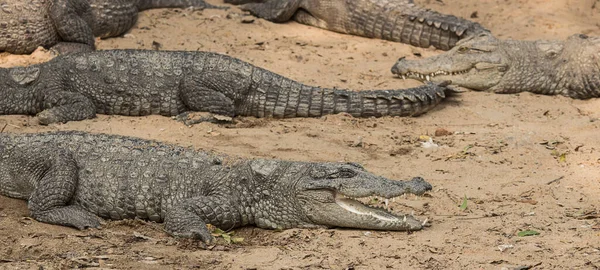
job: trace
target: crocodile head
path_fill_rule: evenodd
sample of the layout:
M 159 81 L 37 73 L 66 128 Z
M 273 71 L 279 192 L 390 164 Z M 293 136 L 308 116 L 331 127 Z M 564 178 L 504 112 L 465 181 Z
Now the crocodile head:
M 457 85 L 477 90 L 487 90 L 493 87 L 499 83 L 510 67 L 510 63 L 498 41 L 490 35 L 483 34 L 479 36 L 462 40 L 458 42 L 456 46 L 447 52 L 439 55 L 419 60 L 408 60 L 402 57 L 392 68 L 392 72 L 402 78 L 410 78 L 422 81 L 428 81 L 439 82 L 451 80 L 453 85 Z
M 459 41 L 455 47 L 449 51 L 436 56 L 413 61 L 402 58 L 392 67 L 392 72 L 402 78 L 411 78 L 423 81 L 440 82 L 450 80 L 452 84 L 476 90 L 492 91 L 498 93 L 514 93 L 524 91 L 545 94 L 561 94 L 577 98 L 587 98 L 600 96 L 600 38 L 594 38 L 579 34 L 570 36 L 566 41 L 543 40 L 531 41 L 499 40 L 489 35 L 483 34 L 475 37 Z
M 359 165 L 352 163 L 308 163 L 294 162 L 286 166 L 285 170 L 278 173 L 269 173 L 269 175 L 279 175 L 281 180 L 293 189 L 286 200 L 278 204 L 284 208 L 276 211 L 285 212 L 288 219 L 301 220 L 295 226 L 280 226 L 281 228 L 290 227 L 342 227 L 363 229 L 409 231 L 422 229 L 424 223 L 409 215 L 397 215 L 383 208 L 369 206 L 360 202 L 357 198 L 376 196 L 386 201 L 404 194 L 409 193 L 420 195 L 432 189 L 431 185 L 418 176 L 410 181 L 396 181 L 377 176 L 366 171 Z M 263 171 L 268 167 L 274 168 L 280 165 L 271 165 L 262 161 L 259 165 Z M 287 208 L 292 206 L 294 211 Z M 268 223 L 276 223 L 275 220 Z

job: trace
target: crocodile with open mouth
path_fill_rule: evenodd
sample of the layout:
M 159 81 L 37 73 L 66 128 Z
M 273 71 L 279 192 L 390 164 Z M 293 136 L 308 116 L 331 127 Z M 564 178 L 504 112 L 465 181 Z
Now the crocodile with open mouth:
M 540 40 L 532 41 L 510 40 L 500 40 L 488 35 L 484 34 L 479 36 L 458 42 L 456 47 L 439 55 L 423 59 L 413 60 L 402 58 L 392 67 L 392 72 L 400 77 L 416 79 L 422 81 L 451 81 L 455 85 L 477 90 L 491 91 L 497 93 L 515 93 L 525 91 L 550 95 L 559 94 L 573 98 L 584 99 L 596 97 L 600 97 L 600 38 L 580 34 L 572 35 L 563 41 L 555 40 Z
M 100 225 L 98 217 L 116 220 L 138 218 L 158 222 L 165 222 L 166 231 L 174 236 L 198 239 L 208 243 L 213 239 L 205 224 L 212 224 L 224 230 L 252 224 L 262 228 L 273 229 L 335 227 L 398 231 L 413 231 L 422 229 L 426 221 L 422 222 L 409 215 L 396 215 L 383 208 L 367 206 L 353 199 L 370 196 L 394 198 L 406 193 L 421 195 L 433 187 L 418 176 L 408 181 L 395 181 L 369 173 L 358 164 L 334 162 L 300 162 L 258 159 L 252 160 L 236 159 L 168 144 L 131 137 L 70 131 L 30 134 L 0 134 L 0 195 L 27 200 L 31 216 L 41 222 L 83 229 Z

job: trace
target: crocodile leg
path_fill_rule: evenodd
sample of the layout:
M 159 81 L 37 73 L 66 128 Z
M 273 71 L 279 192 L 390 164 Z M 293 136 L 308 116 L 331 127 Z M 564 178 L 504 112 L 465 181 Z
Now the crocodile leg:
M 77 92 L 63 91 L 64 86 L 59 76 L 58 80 L 42 86 L 38 85 L 34 87 L 33 84 L 40 79 L 40 73 L 44 73 L 38 67 L 32 66 L 11 69 L 8 73 L 8 80 L 12 80 L 16 83 L 20 85 L 21 89 L 14 91 L 0 91 L 0 113 L 5 114 L 23 113 L 30 114 L 37 114 L 40 124 L 46 125 L 53 123 L 82 120 L 95 117 L 96 111 L 95 105 L 89 98 L 82 94 Z
M 41 222 L 78 228 L 83 229 L 100 225 L 96 216 L 77 205 L 68 205 L 75 193 L 77 185 L 78 167 L 75 160 L 70 152 L 64 149 L 53 147 L 45 147 L 41 149 L 37 147 L 23 147 L 16 151 L 8 151 L 0 160 L 0 185 L 2 189 L 10 191 L 12 185 L 14 192 L 21 193 L 19 197 L 29 197 L 28 207 L 33 218 Z M 14 187 L 27 187 L 26 189 Z
M 327 29 L 327 22 L 314 16 L 308 12 L 302 9 L 299 9 L 294 15 L 294 20 L 298 22 L 299 23 L 316 27 L 324 29 Z
M 247 11 L 260 18 L 275 22 L 284 22 L 290 20 L 296 12 L 302 3 L 302 0 L 270 0 L 263 3 L 249 3 L 245 4 L 240 7 L 242 10 Z
M 54 50 L 60 53 L 68 53 L 78 51 L 87 51 L 86 46 L 93 50 L 95 47 L 95 41 L 93 31 L 90 25 L 93 25 L 92 18 L 92 11 L 86 0 L 55 0 L 49 12 L 58 33 L 63 41 L 69 43 L 76 43 L 83 44 L 80 46 L 75 46 L 63 45 L 63 47 L 58 47 Z
M 211 82 L 215 80 L 206 77 L 213 77 L 205 73 L 202 78 L 194 77 L 185 80 L 180 91 L 180 95 L 188 110 L 193 111 L 208 112 L 231 117 L 235 116 L 234 102 L 222 92 L 217 90 L 218 89 L 227 88 L 222 86 L 212 84 Z
M 44 105 L 43 106 L 44 110 L 37 114 L 40 124 L 45 125 L 70 121 L 76 121 L 95 117 L 96 110 L 93 102 L 87 97 L 79 93 L 63 91 L 59 91 L 50 94 L 46 94 L 43 101 Z
M 232 207 L 231 203 L 220 197 L 212 196 L 200 196 L 184 200 L 179 204 L 173 206 L 173 209 L 169 209 L 168 213 L 165 219 L 165 230 L 173 236 L 197 239 L 204 241 L 206 243 L 210 243 L 213 239 L 206 225 L 208 223 L 220 228 L 228 229 L 240 226 L 242 224 L 241 215 Z

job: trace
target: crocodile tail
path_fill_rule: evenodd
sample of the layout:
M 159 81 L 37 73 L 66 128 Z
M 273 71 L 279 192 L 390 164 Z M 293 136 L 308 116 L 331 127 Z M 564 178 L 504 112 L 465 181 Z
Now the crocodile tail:
M 138 8 L 140 11 L 149 9 L 158 8 L 182 8 L 193 7 L 201 9 L 209 8 L 214 9 L 227 9 L 227 7 L 223 7 L 212 5 L 207 3 L 203 0 L 138 0 Z
M 468 20 L 451 15 L 442 14 L 428 9 L 424 9 L 413 4 L 401 2 L 395 5 L 390 3 L 384 6 L 375 7 L 367 14 L 357 6 L 348 8 L 351 10 L 352 21 L 358 31 L 358 35 L 404 43 L 426 48 L 432 46 L 439 49 L 448 50 L 456 45 L 459 40 L 484 33 L 489 34 L 490 32 L 479 24 Z
M 409 22 L 411 20 L 415 23 L 419 23 L 424 25 L 423 33 L 419 34 L 422 40 L 420 45 L 426 45 L 428 36 L 429 44 L 435 47 L 446 50 L 453 48 L 457 41 L 482 34 L 491 35 L 491 32 L 478 23 L 451 15 L 442 14 L 428 9 L 419 11 L 418 16 L 409 17 Z
M 430 110 L 442 101 L 445 97 L 445 87 L 431 83 L 425 85 L 408 89 L 390 90 L 379 90 L 357 91 L 323 89 L 322 105 L 324 114 L 345 112 L 355 117 L 407 116 L 417 116 Z
M 445 98 L 445 85 L 429 84 L 413 88 L 401 90 L 378 90 L 356 91 L 308 86 L 276 74 L 271 74 L 267 76 L 252 76 L 260 80 L 253 80 L 250 90 L 238 110 L 237 115 L 261 117 L 287 118 L 298 117 L 318 117 L 329 114 L 346 113 L 356 117 L 405 116 L 415 116 L 426 112 L 434 107 Z M 259 72 L 255 70 L 254 75 Z

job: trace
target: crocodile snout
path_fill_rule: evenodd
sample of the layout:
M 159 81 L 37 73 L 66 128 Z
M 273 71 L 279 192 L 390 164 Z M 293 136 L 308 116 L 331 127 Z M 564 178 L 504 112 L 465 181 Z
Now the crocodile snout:
M 397 66 L 397 64 L 396 64 L 391 68 L 391 72 L 394 74 L 398 74 L 398 70 L 399 70 Z
M 406 73 L 407 71 L 405 67 L 404 69 L 404 63 L 406 62 L 406 58 L 404 57 L 402 57 L 398 59 L 398 60 L 391 69 L 391 72 L 394 74 L 399 74 Z

